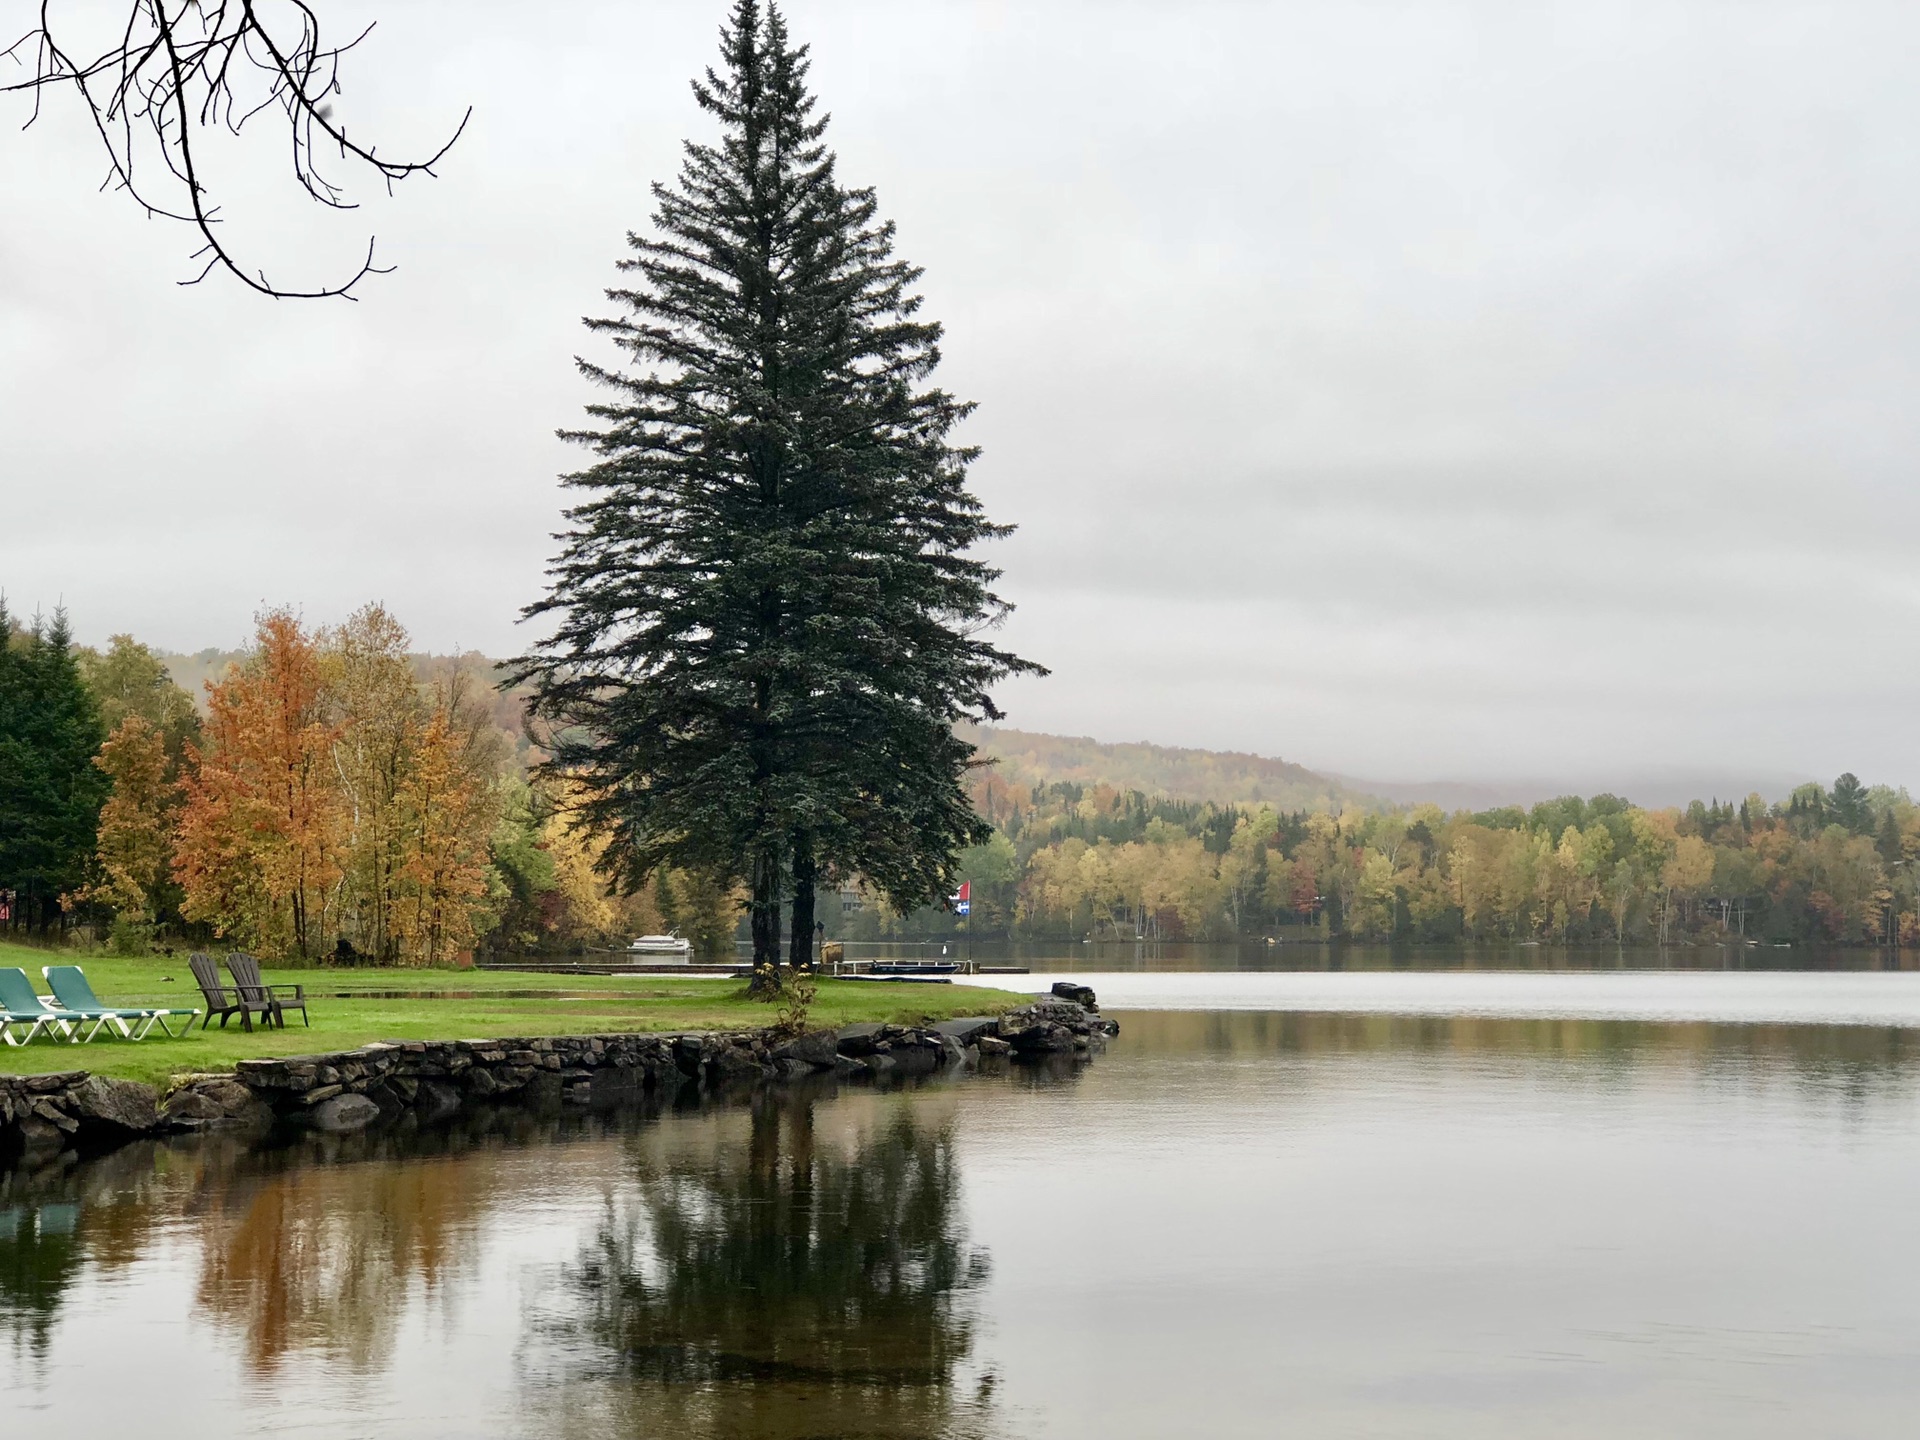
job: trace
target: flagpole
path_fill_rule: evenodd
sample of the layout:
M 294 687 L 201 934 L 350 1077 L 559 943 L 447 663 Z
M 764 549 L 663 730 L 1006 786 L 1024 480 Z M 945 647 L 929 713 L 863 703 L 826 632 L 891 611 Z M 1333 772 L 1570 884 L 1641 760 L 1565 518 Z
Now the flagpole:
M 972 973 L 971 940 L 971 890 L 970 881 L 963 881 L 959 890 L 952 898 L 955 912 L 963 923 L 963 934 L 965 941 L 963 959 L 964 973 Z

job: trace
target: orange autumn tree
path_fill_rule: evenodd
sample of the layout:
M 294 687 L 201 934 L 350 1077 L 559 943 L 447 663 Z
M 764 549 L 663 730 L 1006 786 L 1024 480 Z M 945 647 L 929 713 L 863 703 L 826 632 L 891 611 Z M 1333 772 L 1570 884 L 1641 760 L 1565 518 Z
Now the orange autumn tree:
M 310 634 L 286 611 L 262 616 L 257 644 L 246 663 L 210 689 L 205 743 L 195 749 L 177 843 L 176 873 L 188 894 L 183 913 L 268 954 L 309 958 L 348 951 L 381 964 L 444 964 L 464 956 L 492 920 L 489 840 L 500 818 L 507 747 L 465 674 L 456 670 L 430 690 L 417 680 L 405 629 L 379 605 L 368 605 L 339 627 Z
M 269 955 L 311 957 L 328 948 L 348 831 L 332 757 L 341 727 L 328 718 L 319 646 L 291 612 L 276 609 L 259 617 L 255 648 L 244 663 L 210 687 L 202 743 L 191 746 L 174 865 L 185 896 L 181 911 L 188 919 L 209 922 L 222 934 Z

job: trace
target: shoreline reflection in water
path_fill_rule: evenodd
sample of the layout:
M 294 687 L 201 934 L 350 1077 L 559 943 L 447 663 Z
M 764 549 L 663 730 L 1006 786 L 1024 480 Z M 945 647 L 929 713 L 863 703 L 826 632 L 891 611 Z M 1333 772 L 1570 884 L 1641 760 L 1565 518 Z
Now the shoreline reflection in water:
M 1920 1310 L 1904 1278 L 1920 1259 L 1907 1217 L 1920 1178 L 1920 1031 L 1894 1026 L 1743 1025 L 1553 1018 L 1198 1011 L 1126 1013 L 1120 1040 L 1089 1067 L 989 1075 L 892 1093 L 814 1087 L 735 1102 L 634 1103 L 602 1114 L 477 1109 L 438 1127 L 294 1138 L 254 1149 L 221 1135 L 137 1144 L 93 1160 L 0 1174 L 0 1424 L 48 1440 L 95 1434 L 103 1404 L 165 1393 L 139 1420 L 148 1440 L 312 1430 L 393 1440 L 461 1436 L 1052 1437 L 1142 1440 L 1198 1425 L 1223 1436 L 1305 1433 L 1459 1437 L 1891 1434 L 1920 1399 L 1906 1356 L 1920 1346 Z

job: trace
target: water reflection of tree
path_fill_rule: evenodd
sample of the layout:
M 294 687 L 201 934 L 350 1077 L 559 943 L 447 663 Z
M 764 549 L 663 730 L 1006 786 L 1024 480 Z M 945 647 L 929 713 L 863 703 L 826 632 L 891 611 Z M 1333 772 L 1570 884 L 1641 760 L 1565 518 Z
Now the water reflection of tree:
M 79 1206 L 70 1201 L 40 1205 L 14 1205 L 0 1208 L 0 1325 L 10 1337 L 16 1354 L 23 1350 L 43 1360 L 48 1350 L 54 1319 L 63 1297 L 80 1268 L 83 1259 L 76 1234 Z
M 1302 1055 L 1356 1053 L 1495 1055 L 1577 1061 L 1597 1060 L 1641 1064 L 1664 1061 L 1784 1070 L 1806 1078 L 1870 1075 L 1910 1081 L 1920 1067 L 1920 1031 L 1899 1026 L 1561 1018 L 1525 1018 L 1349 1012 L 1221 1011 L 1143 1012 L 1128 1018 L 1126 1036 L 1130 1050 L 1171 1056 L 1286 1053 Z
M 71 1288 L 86 1270 L 111 1272 L 131 1264 L 146 1248 L 154 1223 L 152 1202 L 158 1147 L 142 1142 L 72 1168 L 57 1163 L 38 1173 L 24 1168 L 0 1172 L 0 1331 L 17 1354 L 45 1360 L 62 1303 Z
M 1468 1066 L 1488 1074 L 1503 1068 L 1567 1090 L 1613 1090 L 1640 1083 L 1708 1083 L 1720 1094 L 1790 1093 L 1798 1103 L 1855 1113 L 1877 1104 L 1907 1105 L 1920 1087 L 1920 1031 L 1900 1026 L 1730 1023 L 1725 1022 L 1399 1015 L 1384 1013 L 1199 1011 L 1137 1012 L 1126 1019 L 1126 1043 L 1133 1054 L 1155 1056 L 1155 1064 L 1135 1069 L 1136 1084 L 1164 1085 L 1168 1072 L 1163 1064 L 1206 1058 L 1205 1074 L 1213 1085 L 1231 1085 L 1237 1073 L 1267 1084 L 1271 1072 L 1256 1065 L 1239 1071 L 1221 1060 L 1275 1055 L 1322 1060 L 1363 1055 L 1436 1066 Z M 1340 1083 L 1340 1070 L 1322 1067 L 1288 1072 L 1296 1083 Z
M 430 1297 L 440 1288 L 449 1270 L 471 1255 L 472 1233 L 496 1199 L 491 1168 L 458 1158 L 438 1158 L 407 1164 L 295 1164 L 263 1177 L 244 1176 L 214 1190 L 203 1223 L 197 1305 L 220 1324 L 242 1332 L 246 1362 L 254 1371 L 272 1371 L 289 1352 L 311 1349 L 359 1370 L 377 1367 L 389 1358 L 395 1330 L 416 1284 Z
M 540 1367 L 538 1403 L 580 1433 L 721 1435 L 749 1440 L 791 1440 L 811 1436 L 955 1436 L 975 1433 L 987 1422 L 987 1390 L 962 1387 L 955 1370 L 971 1353 L 975 1320 L 969 1292 L 985 1278 L 986 1258 L 965 1241 L 952 1130 L 906 1103 L 890 1106 L 883 1122 L 847 1142 L 817 1134 L 814 1103 L 806 1097 L 766 1097 L 755 1102 L 747 1137 L 720 1131 L 695 1150 L 637 1145 L 635 1187 L 622 1191 L 597 1235 L 569 1268 L 536 1338 L 552 1349 Z

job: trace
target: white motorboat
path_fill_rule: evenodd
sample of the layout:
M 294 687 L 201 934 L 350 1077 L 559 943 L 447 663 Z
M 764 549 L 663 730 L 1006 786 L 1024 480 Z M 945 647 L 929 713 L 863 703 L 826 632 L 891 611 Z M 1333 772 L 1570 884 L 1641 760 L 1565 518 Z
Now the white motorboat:
M 628 954 L 648 956 L 657 963 L 687 962 L 691 956 L 691 942 L 676 935 L 645 935 L 632 939 L 627 948 Z

